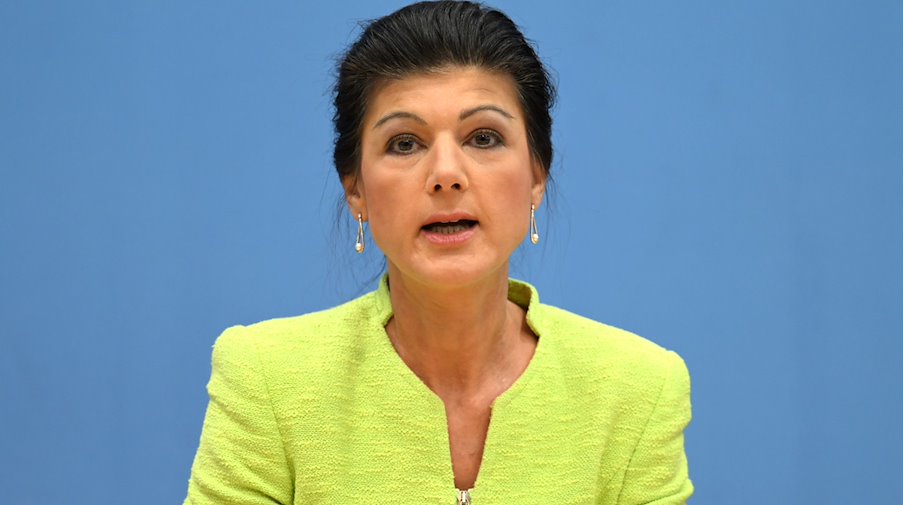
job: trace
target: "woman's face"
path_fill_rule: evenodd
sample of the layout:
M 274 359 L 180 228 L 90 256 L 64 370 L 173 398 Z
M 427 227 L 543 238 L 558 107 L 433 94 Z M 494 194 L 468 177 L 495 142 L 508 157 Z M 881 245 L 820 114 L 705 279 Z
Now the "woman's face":
M 418 283 L 450 287 L 471 284 L 495 275 L 507 275 L 508 259 L 528 233 L 531 203 L 539 207 L 544 191 L 545 174 L 530 154 L 524 118 L 513 81 L 508 76 L 470 67 L 453 67 L 441 72 L 415 75 L 385 83 L 372 94 L 363 123 L 360 173 L 357 181 L 345 180 L 346 193 L 352 214 L 362 213 L 376 242 L 387 257 L 391 276 L 400 275 Z

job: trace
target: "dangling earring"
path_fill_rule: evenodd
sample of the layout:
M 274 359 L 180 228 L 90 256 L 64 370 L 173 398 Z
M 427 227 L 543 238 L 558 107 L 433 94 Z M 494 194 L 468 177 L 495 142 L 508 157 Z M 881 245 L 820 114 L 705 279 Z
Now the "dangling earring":
M 355 245 L 355 251 L 360 254 L 364 252 L 365 247 L 364 240 L 364 229 L 362 217 L 362 213 L 358 213 L 357 218 L 358 224 L 358 228 L 356 240 Z
M 530 239 L 533 244 L 538 244 L 539 240 L 539 234 L 535 216 L 535 205 L 531 203 L 530 229 L 531 231 Z

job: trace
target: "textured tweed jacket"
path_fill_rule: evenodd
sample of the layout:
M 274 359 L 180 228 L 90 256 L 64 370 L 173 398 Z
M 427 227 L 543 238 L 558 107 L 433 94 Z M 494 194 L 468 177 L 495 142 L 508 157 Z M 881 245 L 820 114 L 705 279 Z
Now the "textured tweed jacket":
M 199 447 L 191 472 L 186 504 L 454 504 L 456 500 L 444 405 L 398 357 L 383 328 L 393 314 L 385 279 L 378 290 L 331 310 L 225 330 L 214 345 L 212 373 L 208 388 L 210 398 Z M 527 322 L 539 338 L 535 354 L 522 376 L 494 404 L 481 467 L 472 495 L 473 505 L 580 504 L 683 504 L 692 495 L 682 434 L 691 417 L 688 371 L 679 356 L 633 334 L 540 303 L 535 289 L 525 283 L 510 281 L 508 298 L 527 309 Z

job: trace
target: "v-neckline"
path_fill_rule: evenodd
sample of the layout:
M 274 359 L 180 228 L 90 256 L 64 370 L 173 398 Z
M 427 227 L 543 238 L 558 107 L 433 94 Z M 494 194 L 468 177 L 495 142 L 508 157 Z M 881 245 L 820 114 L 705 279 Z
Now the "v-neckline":
M 500 423 L 500 412 L 514 400 L 536 374 L 545 354 L 541 330 L 535 318 L 540 299 L 535 288 L 526 282 L 510 279 L 508 283 L 508 299 L 524 309 L 526 322 L 537 338 L 536 348 L 526 367 L 516 380 L 490 404 L 490 415 L 479 468 L 473 484 L 469 490 L 459 490 L 455 485 L 447 414 L 444 401 L 419 378 L 408 366 L 397 352 L 385 328 L 394 314 L 389 293 L 388 276 L 384 275 L 375 294 L 378 314 L 374 322 L 379 326 L 377 334 L 380 338 L 379 350 L 402 380 L 431 406 L 430 418 L 438 417 L 444 420 L 443 445 L 445 459 L 444 466 L 449 485 L 460 496 L 461 491 L 466 491 L 471 501 L 487 472 L 487 468 L 491 469 L 493 441 L 499 435 L 494 436 L 494 427 Z

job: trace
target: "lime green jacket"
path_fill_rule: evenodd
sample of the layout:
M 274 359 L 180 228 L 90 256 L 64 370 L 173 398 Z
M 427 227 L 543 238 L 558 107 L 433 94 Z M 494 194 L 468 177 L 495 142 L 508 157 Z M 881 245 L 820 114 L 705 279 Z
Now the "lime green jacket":
M 336 308 L 298 317 L 272 320 L 224 331 L 214 346 L 208 405 L 199 447 L 192 469 L 186 504 L 330 504 L 454 504 L 456 499 L 444 405 L 398 357 L 383 328 L 393 314 L 385 278 L 378 290 Z M 633 334 L 540 303 L 535 289 L 525 283 L 510 281 L 508 298 L 527 309 L 527 322 L 539 339 L 535 354 L 522 376 L 494 402 L 481 468 L 471 496 L 474 505 L 583 504 L 683 504 L 692 494 L 682 436 L 691 416 L 688 371 L 679 356 Z

